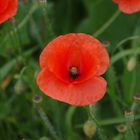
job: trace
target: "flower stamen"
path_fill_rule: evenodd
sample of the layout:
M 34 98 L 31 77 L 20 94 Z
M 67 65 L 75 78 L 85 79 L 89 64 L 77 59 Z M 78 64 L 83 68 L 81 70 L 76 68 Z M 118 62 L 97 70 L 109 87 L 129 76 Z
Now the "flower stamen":
M 77 79 L 75 78 L 79 77 L 79 68 L 74 66 L 70 67 L 69 72 L 69 76 L 73 79 Z

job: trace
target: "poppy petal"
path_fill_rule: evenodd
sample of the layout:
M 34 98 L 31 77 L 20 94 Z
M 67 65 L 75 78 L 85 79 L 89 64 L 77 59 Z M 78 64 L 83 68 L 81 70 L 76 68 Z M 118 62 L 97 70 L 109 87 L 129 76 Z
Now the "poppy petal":
M 99 52 L 98 50 L 99 54 L 98 53 L 100 60 L 100 67 L 96 75 L 100 75 L 104 74 L 109 66 L 110 62 L 109 60 L 109 56 L 107 51 L 105 47 L 101 46 L 99 48 Z
M 47 61 L 48 59 L 54 62 L 53 60 L 58 59 L 56 60 L 60 59 L 65 60 L 64 58 L 66 57 L 64 55 L 60 55 L 60 54 L 65 53 L 67 52 L 72 42 L 74 42 L 75 38 L 75 35 L 77 34 L 70 33 L 72 34 L 68 34 L 72 37 L 67 37 L 67 35 L 61 35 L 59 36 L 55 39 L 50 42 L 43 50 L 40 56 L 40 64 L 41 68 L 44 68 L 48 66 Z M 52 64 L 50 61 L 50 65 Z
M 1 0 L 0 3 L 0 13 L 1 13 L 7 8 L 9 1 L 10 0 Z
M 42 69 L 48 67 L 49 67 L 50 71 L 52 71 L 56 76 L 62 80 L 65 79 L 67 79 L 67 59 L 69 58 L 68 56 L 71 44 L 75 41 L 75 38 L 76 34 L 71 34 L 71 37 L 69 38 L 66 37 L 68 36 L 64 36 L 62 35 L 58 37 L 52 41 L 45 47 L 40 56 L 40 65 Z
M 120 10 L 125 13 L 130 14 L 140 11 L 140 0 L 119 0 L 121 1 L 117 0 L 114 0 L 114 2 L 118 3 L 119 7 Z
M 89 45 L 87 45 L 87 47 L 89 46 L 88 50 L 89 48 L 89 50 L 91 49 L 91 51 L 88 51 L 92 53 L 93 53 L 94 49 L 93 51 L 91 48 L 92 45 L 92 44 L 96 44 L 98 55 L 100 62 L 100 67 L 96 75 L 100 75 L 104 74 L 108 67 L 110 62 L 109 61 L 109 57 L 108 53 L 106 49 L 98 40 L 94 38 L 94 40 L 92 36 L 85 34 L 81 33 L 79 34 L 81 39 L 81 40 L 85 40 L 84 39 L 88 41 L 86 42 L 93 42 Z M 85 59 L 86 57 L 88 61 L 85 62 L 87 62 L 91 60 L 92 61 L 94 60 L 90 58 L 88 58 L 87 54 L 85 57 Z M 92 64 L 91 62 L 90 64 Z
M 106 86 L 107 84 L 105 80 L 101 77 L 94 77 L 90 79 L 83 83 L 74 85 L 72 84 L 67 84 L 63 82 L 56 78 L 54 74 L 47 69 L 49 68 L 45 68 L 39 73 L 37 79 L 37 83 L 41 90 L 47 95 L 51 97 L 60 101 L 68 103 L 72 105 L 78 105 L 82 106 L 90 104 L 95 103 L 102 98 L 105 94 L 106 90 Z
M 2 23 L 6 20 L 16 15 L 18 3 L 18 0 L 9 0 L 9 2 L 7 8 L 1 13 L 0 14 L 0 23 Z

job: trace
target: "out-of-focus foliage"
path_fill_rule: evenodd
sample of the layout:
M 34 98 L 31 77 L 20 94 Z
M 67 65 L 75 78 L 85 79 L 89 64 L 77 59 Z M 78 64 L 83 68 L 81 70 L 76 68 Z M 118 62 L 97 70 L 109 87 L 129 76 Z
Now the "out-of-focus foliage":
M 140 65 L 139 61 L 140 47 L 140 13 L 129 15 L 121 13 L 112 24 L 101 33 L 97 38 L 104 43 L 109 41 L 109 46 L 106 47 L 110 53 L 111 63 L 109 70 L 104 76 L 108 82 L 108 88 L 106 96 L 94 106 L 90 106 L 91 111 L 96 117 L 98 123 L 89 115 L 89 107 L 74 107 L 54 100 L 44 95 L 38 88 L 35 81 L 36 79 L 36 75 L 39 71 L 39 55 L 41 51 L 47 43 L 58 35 L 73 32 L 82 32 L 94 35 L 99 29 L 103 27 L 116 11 L 118 7 L 110 0 L 49 0 L 46 2 L 42 0 L 19 0 L 18 14 L 13 18 L 1 25 L 0 26 L 0 140 L 83 140 L 87 140 L 89 139 L 82 129 L 86 121 L 92 118 L 95 123 L 99 125 L 91 139 L 98 140 L 140 140 L 140 129 L 139 124 L 140 115 L 139 104 L 133 99 L 134 95 L 140 92 Z M 117 126 L 123 123 L 126 129 L 122 132 Z M 126 115 L 124 113 L 126 109 L 131 109 L 131 113 Z M 140 100 L 137 96 L 136 100 Z M 86 132 L 90 130 L 91 126 Z

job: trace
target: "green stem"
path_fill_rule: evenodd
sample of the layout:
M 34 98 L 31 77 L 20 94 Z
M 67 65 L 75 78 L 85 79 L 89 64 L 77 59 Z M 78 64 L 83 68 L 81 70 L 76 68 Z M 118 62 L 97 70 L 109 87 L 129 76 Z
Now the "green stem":
M 125 43 L 130 40 L 139 39 L 140 37 L 140 36 L 131 36 L 129 37 L 128 37 L 122 40 L 117 44 L 112 53 L 113 53 Z
M 60 139 L 57 135 L 55 130 L 54 129 L 54 128 L 49 120 L 48 116 L 46 114 L 43 109 L 43 108 L 40 107 L 38 110 L 38 112 L 45 125 L 48 129 L 50 133 L 55 140 L 60 140 Z
M 109 119 L 108 119 L 100 121 L 100 125 L 102 126 L 115 124 L 122 123 L 126 123 L 126 118 L 111 118 Z M 140 119 L 140 115 L 136 115 L 135 117 L 135 121 L 136 120 Z
M 137 79 L 137 72 L 135 68 L 132 74 L 132 78 L 129 92 L 127 96 L 128 96 L 130 102 L 131 101 L 133 100 L 133 96 L 135 91 Z
M 96 37 L 97 37 L 103 33 L 111 24 L 115 21 L 120 14 L 121 13 L 118 9 L 107 22 L 99 29 L 92 35 Z
M 104 134 L 104 131 L 101 126 L 100 123 L 96 118 L 92 110 L 93 110 L 93 105 L 91 105 L 93 104 L 89 105 L 89 114 L 91 118 L 94 122 L 95 123 L 96 123 L 98 130 L 98 134 L 100 139 L 103 140 L 108 140 L 107 136 Z
M 94 121 L 99 128 L 100 126 L 100 124 L 93 113 L 93 105 L 91 105 L 93 104 L 89 105 L 89 114 L 90 116 Z
M 140 48 L 136 48 L 132 49 L 124 50 L 124 51 L 119 53 L 115 55 L 111 58 L 111 65 L 112 65 L 120 59 L 128 55 L 135 54 L 136 55 L 140 54 Z
M 124 123 L 126 123 L 126 118 L 122 117 L 118 118 L 112 118 L 98 121 L 100 122 L 100 126 L 114 125 Z M 140 119 L 140 115 L 136 115 L 134 119 L 134 121 L 139 120 Z M 83 124 L 80 124 L 76 126 L 78 128 L 83 127 Z

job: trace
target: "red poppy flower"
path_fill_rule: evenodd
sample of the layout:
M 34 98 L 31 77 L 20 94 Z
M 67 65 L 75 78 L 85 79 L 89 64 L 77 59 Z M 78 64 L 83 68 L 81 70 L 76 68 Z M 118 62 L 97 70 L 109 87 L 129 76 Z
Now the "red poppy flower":
M 16 15 L 17 10 L 18 0 L 0 0 L 0 23 L 2 23 L 12 17 Z
M 114 2 L 118 4 L 120 10 L 125 13 L 130 14 L 140 11 L 140 0 L 113 0 Z
M 51 97 L 60 101 L 68 103 L 74 105 L 86 105 L 90 104 L 95 103 L 103 97 L 106 91 L 106 87 L 107 83 L 101 76 L 107 69 L 109 65 L 109 57 L 107 52 L 104 46 L 96 39 L 89 35 L 81 33 L 75 34 L 77 33 L 71 33 L 66 35 L 62 35 L 58 37 L 49 43 L 44 49 L 40 56 L 40 61 L 41 71 L 37 77 L 37 83 L 41 90 L 47 95 Z

